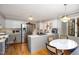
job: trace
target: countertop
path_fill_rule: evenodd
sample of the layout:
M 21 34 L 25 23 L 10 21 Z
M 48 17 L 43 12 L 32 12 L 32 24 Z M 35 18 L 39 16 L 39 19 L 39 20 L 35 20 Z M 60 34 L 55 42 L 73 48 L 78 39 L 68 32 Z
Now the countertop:
M 52 35 L 56 35 L 58 34 L 50 33 L 46 33 L 45 35 L 39 34 L 41 35 L 28 35 L 28 37 L 36 37 L 47 36 Z
M 56 33 L 46 33 L 46 35 L 57 35 L 59 33 L 54 34 Z
M 37 37 L 46 36 L 48 35 L 28 35 L 28 37 Z
M 0 42 L 3 42 L 7 39 L 3 38 L 1 40 L 0 38 Z
M 6 37 L 7 39 L 9 35 L 4 33 L 0 33 L 0 42 L 4 42 L 6 39 Z

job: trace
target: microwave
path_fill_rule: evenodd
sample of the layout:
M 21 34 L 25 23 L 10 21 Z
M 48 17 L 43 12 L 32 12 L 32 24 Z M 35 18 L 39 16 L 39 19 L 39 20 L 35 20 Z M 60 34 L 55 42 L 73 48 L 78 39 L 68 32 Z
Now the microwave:
M 52 33 L 58 33 L 58 29 L 56 28 L 52 28 Z

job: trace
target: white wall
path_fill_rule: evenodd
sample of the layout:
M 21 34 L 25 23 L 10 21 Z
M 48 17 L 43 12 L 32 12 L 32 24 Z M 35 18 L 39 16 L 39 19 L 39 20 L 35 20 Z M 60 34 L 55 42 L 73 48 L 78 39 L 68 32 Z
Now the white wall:
M 60 33 L 61 35 L 62 31 L 61 33 L 62 27 L 61 29 L 62 23 L 60 20 L 55 19 L 53 20 L 47 21 L 39 23 L 41 25 L 37 27 L 40 27 L 38 28 L 45 30 L 46 29 L 46 25 L 49 23 L 50 24 L 51 23 L 50 27 L 51 25 L 51 29 L 48 31 L 51 31 L 53 27 L 54 28 L 58 28 L 58 33 Z
M 1 27 L 4 28 L 5 26 L 5 21 L 3 17 L 1 15 L 0 17 L 0 29 Z
M 42 22 L 41 21 L 40 26 L 36 26 L 39 27 L 41 29 L 43 29 L 43 32 L 46 28 L 47 23 L 53 23 L 51 24 L 52 28 L 58 28 L 58 32 L 59 34 L 63 34 L 66 33 L 67 27 L 65 26 L 67 25 L 63 23 L 59 20 L 55 19 L 56 20 L 45 21 L 47 22 Z M 4 20 L 0 15 L 0 23 L 2 27 L 9 28 L 20 28 L 21 26 L 21 24 L 25 24 L 26 22 L 25 21 L 17 20 L 8 19 Z M 51 32 L 51 29 L 50 30 Z
M 62 22 L 62 29 L 61 27 L 62 31 L 62 34 L 65 34 L 63 35 L 67 34 L 67 29 L 68 31 L 67 27 L 67 23 Z
M 58 28 L 58 33 L 60 34 L 65 33 L 66 29 L 66 25 L 59 20 L 55 19 L 53 20 L 47 21 L 39 23 L 37 24 L 40 24 L 36 27 L 40 27 L 38 28 L 43 29 L 43 32 L 46 28 L 46 25 L 49 23 L 51 23 L 51 29 L 48 31 L 51 31 L 53 27 L 54 28 Z M 20 28 L 21 26 L 21 24 L 25 24 L 27 22 L 19 20 L 14 20 L 6 19 L 5 22 L 5 28 Z M 2 23 L 2 22 L 1 21 L 1 23 Z
M 12 20 L 6 19 L 5 22 L 5 28 L 20 28 L 21 26 L 21 24 L 25 24 L 26 22 L 25 21 L 17 20 Z
M 53 20 L 52 23 L 52 28 L 58 28 L 58 20 Z

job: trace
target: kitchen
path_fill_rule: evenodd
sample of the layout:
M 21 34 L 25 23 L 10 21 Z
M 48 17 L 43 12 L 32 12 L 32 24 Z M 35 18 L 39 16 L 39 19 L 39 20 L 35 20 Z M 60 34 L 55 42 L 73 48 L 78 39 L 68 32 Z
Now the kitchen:
M 46 48 L 46 44 L 44 44 L 49 42 L 49 40 L 47 39 L 53 40 L 51 39 L 56 39 L 61 38 L 58 36 L 63 35 L 67 35 L 69 33 L 67 29 L 68 29 L 67 27 L 67 23 L 65 23 L 59 20 L 58 17 L 59 16 L 63 15 L 64 11 L 65 10 L 61 10 L 64 9 L 64 5 L 63 4 L 59 5 L 51 5 L 53 4 L 45 5 L 30 5 L 32 4 L 28 5 L 7 5 L 3 4 L 5 5 L 0 5 L 0 9 L 1 7 L 0 12 L 1 12 L 0 15 L 0 33 L 3 33 L 4 36 L 5 34 L 8 35 L 1 38 L 4 38 L 5 37 L 5 39 L 2 43 L 4 44 L 0 46 L 2 47 L 3 46 L 2 50 L 0 50 L 1 54 L 10 55 L 27 55 L 32 54 L 34 55 L 36 53 L 41 54 L 43 53 L 39 52 L 39 53 L 35 51 L 41 51 L 40 50 L 46 53 L 43 54 L 48 54 L 48 52 Z M 70 11 L 78 10 L 78 7 L 79 5 L 70 5 L 71 9 L 68 10 Z M 78 13 L 77 16 L 70 15 L 72 16 L 70 17 L 77 19 L 78 17 Z M 60 8 L 60 10 L 59 10 L 56 8 Z M 70 13 L 71 14 L 73 12 L 70 12 Z M 70 34 L 68 35 L 71 35 L 71 31 Z M 71 38 L 73 37 L 68 36 Z M 49 11 L 49 12 L 46 11 L 50 10 Z M 75 32 L 77 30 L 76 28 Z M 76 24 L 76 21 L 75 22 Z
M 6 45 L 8 45 L 9 48 L 9 45 L 16 44 L 17 43 L 18 44 L 18 43 L 28 43 L 29 45 L 28 45 L 28 49 L 30 47 L 29 41 L 32 39 L 27 40 L 28 37 L 27 37 L 27 34 L 29 34 L 29 37 L 31 37 L 32 31 L 33 31 L 33 36 L 38 37 L 40 38 L 41 37 L 42 39 L 44 39 L 42 43 L 46 43 L 47 42 L 47 37 L 48 35 L 52 35 L 51 31 L 50 31 L 51 29 L 47 28 L 48 29 L 47 32 L 44 31 L 44 28 L 42 27 L 43 23 L 41 23 L 41 25 L 39 26 L 40 23 L 35 23 L 36 24 L 36 27 L 34 28 L 34 32 L 33 29 L 32 30 L 29 30 L 28 26 L 29 27 L 29 25 L 30 23 L 28 23 L 26 24 L 26 22 L 25 21 L 20 21 L 20 20 L 9 20 L 9 19 L 6 19 L 6 20 L 2 19 L 2 22 L 4 20 L 4 23 L 5 23 L 5 27 L 1 25 L 3 27 L 0 29 L 0 32 L 8 34 L 9 36 L 8 36 L 8 39 L 6 40 L 7 41 L 7 44 Z M 46 30 L 46 26 L 48 26 L 51 21 L 49 22 L 47 21 L 47 22 L 45 22 L 45 26 L 44 26 Z M 41 45 L 39 43 L 40 47 L 38 48 L 38 50 L 41 50 L 39 49 L 41 47 L 42 48 L 42 47 L 44 47 L 44 49 L 45 49 L 44 45 L 45 46 L 45 44 L 43 44 L 44 46 L 41 47 Z M 53 20 L 54 23 L 58 22 L 58 20 Z M 57 28 L 57 25 L 53 26 L 54 28 Z M 39 29 L 43 29 L 43 31 L 39 31 Z M 41 43 L 39 41 L 41 40 L 39 40 L 37 42 Z M 53 35 L 57 35 L 57 34 L 53 34 Z M 42 37 L 45 36 L 45 38 Z M 28 29 L 26 29 L 27 27 Z M 47 34 L 46 36 L 45 34 Z M 16 50 L 14 49 L 14 51 Z M 40 28 L 37 28 L 40 27 Z M 31 28 L 33 28 L 31 27 Z M 23 33 L 23 32 L 25 32 Z M 24 36 L 24 35 L 26 35 Z M 15 39 L 15 38 L 17 38 Z M 44 42 L 44 41 L 46 41 Z M 3 23 L 2 23 L 3 24 Z M 30 25 L 31 26 L 31 25 Z M 24 31 L 23 31 L 24 30 Z M 38 30 L 38 31 L 37 30 Z M 50 32 L 49 31 L 50 31 Z M 36 33 L 37 32 L 37 33 Z M 26 39 L 25 39 L 26 38 Z M 46 38 L 46 39 L 45 38 Z M 21 39 L 22 39 L 22 40 Z M 25 40 L 24 39 L 25 39 Z M 35 42 L 34 42 L 35 43 Z M 6 50 L 7 50 L 7 49 Z M 13 51 L 13 50 L 12 51 Z

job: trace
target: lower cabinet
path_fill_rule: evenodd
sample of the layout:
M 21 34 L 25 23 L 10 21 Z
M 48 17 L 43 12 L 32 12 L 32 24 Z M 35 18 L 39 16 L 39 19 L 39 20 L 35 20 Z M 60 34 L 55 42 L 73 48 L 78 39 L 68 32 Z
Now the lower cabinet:
M 10 44 L 14 43 L 14 39 L 15 40 L 15 43 L 21 43 L 21 34 L 18 34 L 14 35 L 10 34 L 8 38 L 8 44 Z M 22 36 L 22 42 L 24 42 L 24 36 Z M 16 38 L 16 41 L 15 39 Z
M 0 55 L 3 55 L 5 52 L 5 42 L 0 42 Z
M 28 44 L 29 50 L 30 52 L 43 49 L 46 49 L 46 43 L 48 42 L 47 37 L 47 35 L 41 35 L 40 37 L 40 35 L 37 37 L 28 37 Z

